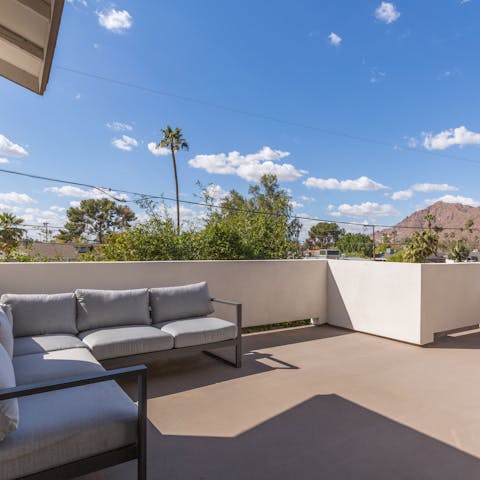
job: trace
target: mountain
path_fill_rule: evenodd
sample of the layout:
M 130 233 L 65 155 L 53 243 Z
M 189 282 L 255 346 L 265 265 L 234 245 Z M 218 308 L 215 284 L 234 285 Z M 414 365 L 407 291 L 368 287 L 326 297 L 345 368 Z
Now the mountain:
M 439 201 L 424 209 L 418 210 L 400 222 L 392 229 L 381 230 L 379 240 L 384 232 L 392 236 L 392 231 L 396 231 L 394 242 L 401 242 L 410 236 L 414 231 L 419 230 L 425 227 L 425 216 L 429 214 L 434 216 L 436 220 L 435 225 L 444 229 L 440 232 L 440 239 L 444 240 L 454 234 L 456 239 L 465 238 L 476 246 L 480 243 L 480 207 L 474 207 L 465 205 L 458 203 L 447 203 Z M 466 231 L 465 226 L 470 219 L 474 222 L 472 232 Z M 462 232 L 460 228 L 464 229 Z

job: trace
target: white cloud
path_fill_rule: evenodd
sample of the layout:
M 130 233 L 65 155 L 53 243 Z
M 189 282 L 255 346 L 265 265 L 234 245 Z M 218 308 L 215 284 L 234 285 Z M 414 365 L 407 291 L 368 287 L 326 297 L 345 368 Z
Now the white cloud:
M 79 201 L 72 201 L 69 203 L 70 207 L 76 208 L 80 207 L 81 202 Z
M 59 206 L 53 205 L 52 207 L 51 205 L 49 209 L 55 212 L 61 212 L 59 213 L 66 211 L 66 208 Z
M 342 40 L 342 39 L 340 36 L 333 32 L 331 32 L 328 37 L 331 45 L 335 46 L 339 46 L 341 44 Z
M 480 206 L 480 202 L 470 197 L 463 197 L 465 196 L 447 194 L 441 197 L 434 199 L 427 199 L 426 202 L 427 204 L 431 204 L 435 203 L 439 201 L 447 203 L 458 203 L 469 206 L 476 207 Z
M 7 192 L 3 193 L 0 193 L 0 202 L 7 204 L 17 204 L 22 205 L 32 203 L 37 203 L 34 199 L 28 195 L 24 193 L 12 192 Z
M 431 133 L 423 133 L 424 139 L 423 145 L 428 150 L 443 150 L 456 145 L 460 146 L 480 144 L 480 133 L 469 131 L 464 125 L 459 127 L 446 130 L 434 135 Z
M 293 199 L 290 203 L 293 209 L 297 209 L 305 207 L 304 206 L 303 204 L 294 200 Z
M 133 126 L 129 124 L 115 121 L 111 122 L 108 122 L 104 125 L 108 128 L 115 131 L 131 131 L 133 130 Z
M 63 226 L 66 220 L 65 216 L 54 211 L 50 209 L 43 210 L 38 208 L 27 207 L 23 211 L 17 215 L 24 219 L 25 223 L 30 224 L 36 224 L 40 225 L 44 222 L 48 222 L 51 226 Z
M 448 184 L 442 183 L 444 184 L 424 183 L 418 183 L 420 184 L 415 184 L 410 187 L 413 191 L 425 193 L 437 191 L 456 191 L 459 189 L 456 187 Z
M 315 198 L 308 196 L 303 195 L 299 197 L 299 199 L 305 202 L 311 202 L 315 201 Z
M 138 146 L 138 141 L 135 139 L 126 135 L 122 135 L 122 137 L 120 138 L 114 138 L 112 141 L 112 145 L 121 150 L 126 151 L 132 151 L 133 148 Z
M 0 157 L 0 164 L 6 164 L 10 162 L 7 158 Z
M 170 150 L 166 147 L 158 147 L 157 149 L 157 143 L 155 142 L 149 142 L 147 146 L 148 150 L 155 156 L 163 156 L 168 155 L 170 154 Z
M 386 73 L 382 71 L 380 71 L 377 67 L 373 67 L 370 71 L 370 83 L 375 84 L 380 82 L 386 77 Z
M 44 192 L 56 193 L 59 197 L 71 197 L 75 198 L 88 199 L 92 198 L 96 199 L 105 198 L 115 198 L 124 201 L 129 199 L 128 195 L 115 192 L 116 191 L 108 191 L 108 194 L 101 191 L 97 189 L 83 189 L 76 186 L 65 185 L 61 187 L 48 187 L 44 189 Z
M 67 0 L 67 3 L 69 3 L 73 5 L 78 4 L 80 4 L 85 7 L 87 6 L 87 1 L 85 0 Z
M 407 190 L 402 190 L 395 192 L 391 195 L 392 200 L 407 200 L 412 198 L 414 193 L 411 189 L 405 189 Z
M 323 190 L 359 191 L 374 191 L 389 188 L 365 176 L 362 176 L 357 179 L 340 180 L 333 178 L 326 179 L 310 177 L 302 183 L 309 188 L 315 188 Z
M 0 134 L 0 155 L 3 156 L 16 158 L 20 158 L 24 157 L 28 155 L 28 153 L 25 148 L 20 145 L 16 144 L 11 141 L 4 135 Z
M 388 2 L 382 1 L 380 5 L 376 8 L 375 13 L 375 17 L 379 20 L 384 22 L 388 24 L 395 22 L 400 17 L 400 13 L 392 2 Z
M 208 196 L 211 199 L 215 201 L 221 200 L 227 196 L 228 195 L 228 191 L 224 190 L 220 185 L 215 184 L 211 184 L 205 188 L 205 192 Z
M 328 210 L 331 215 L 335 217 L 345 216 L 350 217 L 358 217 L 371 218 L 395 215 L 399 213 L 389 204 L 379 204 L 375 202 L 363 202 L 365 203 L 355 205 L 347 204 L 342 204 L 338 206 L 332 205 L 328 205 Z
M 122 33 L 132 27 L 133 20 L 130 14 L 127 10 L 117 10 L 111 7 L 110 9 L 98 12 L 96 12 L 98 17 L 98 21 L 101 26 L 112 32 L 117 33 Z
M 391 197 L 394 200 L 407 200 L 412 198 L 415 192 L 425 193 L 447 191 L 456 191 L 459 189 L 457 187 L 447 184 L 423 183 L 419 183 L 413 185 L 407 189 L 399 191 L 393 193 Z
M 274 150 L 268 146 L 253 154 L 242 155 L 237 151 L 232 151 L 227 154 L 223 153 L 207 155 L 198 155 L 189 160 L 189 166 L 206 170 L 208 173 L 236 175 L 248 181 L 259 181 L 262 176 L 266 174 L 272 174 L 276 175 L 279 181 L 294 181 L 308 172 L 298 169 L 291 164 L 285 163 L 274 163 L 290 155 L 288 151 Z

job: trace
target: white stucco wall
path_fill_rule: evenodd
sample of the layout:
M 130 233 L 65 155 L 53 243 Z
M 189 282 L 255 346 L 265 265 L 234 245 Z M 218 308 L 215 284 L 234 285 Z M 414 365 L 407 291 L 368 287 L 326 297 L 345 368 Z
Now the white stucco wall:
M 480 320 L 480 264 L 422 264 L 422 329 L 421 333 L 422 343 L 427 343 L 433 341 L 433 334 L 436 333 L 479 324 Z
M 318 317 L 322 323 L 326 320 L 327 284 L 327 261 L 280 260 L 278 261 L 245 261 L 123 262 L 41 263 L 0 263 L 0 293 L 11 292 L 17 293 L 66 292 L 81 288 L 118 289 L 178 285 L 207 280 L 213 296 L 243 302 L 244 326 L 252 326 Z M 222 306 L 215 306 L 218 314 L 228 318 L 232 310 Z
M 362 261 L 280 260 L 273 261 L 126 262 L 85 263 L 0 263 L 0 293 L 9 292 L 23 293 L 72 291 L 76 288 L 122 289 L 185 284 L 204 280 L 208 281 L 213 296 L 241 301 L 244 306 L 244 326 L 252 326 L 298 320 L 316 317 L 319 322 L 416 344 L 425 344 L 433 341 L 435 333 L 477 324 L 480 320 L 480 265 L 470 264 L 405 264 Z M 219 316 L 233 319 L 232 310 L 223 306 L 216 306 Z
M 417 264 L 391 263 L 364 261 L 344 261 L 335 260 L 329 261 L 328 284 L 327 317 L 328 324 L 417 344 L 422 343 L 421 334 L 421 265 Z

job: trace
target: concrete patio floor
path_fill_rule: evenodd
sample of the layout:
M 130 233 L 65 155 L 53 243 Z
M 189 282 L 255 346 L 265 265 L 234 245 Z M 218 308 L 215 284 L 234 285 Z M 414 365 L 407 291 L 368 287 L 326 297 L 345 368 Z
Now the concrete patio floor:
M 310 326 L 248 335 L 244 337 L 244 367 L 238 370 L 204 355 L 169 358 L 149 367 L 149 393 L 148 470 L 150 479 L 416 479 L 480 479 L 480 333 L 476 332 L 443 338 L 430 347 L 424 348 L 326 326 Z M 136 463 L 131 462 L 81 478 L 87 480 L 136 479 Z M 135 399 L 135 384 L 124 384 L 126 391 Z

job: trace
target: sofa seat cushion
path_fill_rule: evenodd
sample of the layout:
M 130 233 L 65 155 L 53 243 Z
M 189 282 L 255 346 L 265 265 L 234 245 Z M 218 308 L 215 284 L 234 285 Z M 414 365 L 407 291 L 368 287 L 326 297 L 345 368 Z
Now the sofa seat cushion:
M 172 287 L 150 288 L 150 303 L 152 311 L 152 317 L 153 323 L 157 323 L 180 319 L 186 319 L 194 317 L 204 317 L 214 312 L 208 287 L 207 282 Z
M 83 332 L 79 335 L 82 340 L 91 350 L 94 356 L 99 360 L 109 359 L 139 354 L 172 349 L 174 344 L 173 337 L 169 334 L 154 327 L 148 326 L 131 325 L 127 326 L 91 330 Z
M 17 385 L 23 385 L 57 379 L 64 379 L 94 373 L 104 372 L 104 369 L 94 357 L 87 348 L 71 348 L 73 349 L 59 350 L 51 352 L 16 356 L 13 357 L 13 363 Z
M 154 325 L 158 328 L 174 337 L 174 344 L 175 348 L 181 348 L 196 345 L 200 345 L 223 341 L 235 338 L 237 334 L 237 326 L 234 324 L 225 320 L 213 317 L 197 317 L 195 318 L 172 321 Z
M 1 479 L 6 480 L 13 479 L 130 445 L 135 443 L 137 410 L 136 406 L 114 381 L 100 383 L 40 394 L 19 399 L 19 408 L 21 421 L 17 430 L 9 435 L 0 445 Z
M 25 337 L 19 337 L 14 340 L 13 351 L 14 356 L 40 353 L 44 353 L 52 351 L 74 348 L 88 348 L 77 336 L 62 334 L 54 334 L 52 335 L 44 335 Z
M 75 293 L 78 305 L 78 330 L 81 331 L 125 325 L 147 325 L 151 324 L 149 308 L 149 294 L 148 289 L 115 290 L 105 290 L 77 289 Z
M 76 301 L 73 293 L 62 293 L 60 294 L 3 294 L 0 299 L 0 303 L 4 303 L 11 308 L 13 320 L 13 332 L 15 337 L 27 336 L 58 333 L 77 334 L 76 319 Z

